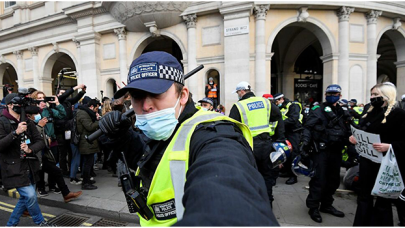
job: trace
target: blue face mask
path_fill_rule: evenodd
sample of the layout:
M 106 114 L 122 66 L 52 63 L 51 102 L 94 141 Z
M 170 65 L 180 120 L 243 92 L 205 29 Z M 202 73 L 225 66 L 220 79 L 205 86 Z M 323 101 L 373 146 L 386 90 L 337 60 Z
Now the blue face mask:
M 332 104 L 333 104 L 339 101 L 340 97 L 339 95 L 337 96 L 326 96 L 326 99 L 327 103 Z
M 204 111 L 208 111 L 208 109 L 203 107 L 201 109 Z
M 37 123 L 41 120 L 41 115 L 39 114 L 37 115 L 36 115 L 34 120 L 36 124 Z
M 164 141 L 168 139 L 172 134 L 179 120 L 175 116 L 175 109 L 180 101 L 180 96 L 174 107 L 165 109 L 151 113 L 147 114 L 139 114 L 141 115 L 136 114 L 136 121 L 135 126 L 142 130 L 145 135 L 149 138 L 155 140 L 160 140 Z M 181 106 L 179 114 L 180 116 L 181 110 Z

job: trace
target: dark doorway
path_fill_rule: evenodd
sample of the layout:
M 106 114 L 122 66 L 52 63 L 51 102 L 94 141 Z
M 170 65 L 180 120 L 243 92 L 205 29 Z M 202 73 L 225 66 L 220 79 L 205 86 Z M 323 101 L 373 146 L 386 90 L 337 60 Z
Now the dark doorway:
M 163 51 L 168 53 L 172 55 L 178 60 L 182 67 L 184 72 L 184 68 L 182 62 L 183 58 L 182 53 L 180 48 L 176 42 L 170 38 L 165 36 L 160 36 L 153 41 L 149 44 L 146 47 L 141 54 L 154 51 Z
M 397 60 L 396 50 L 393 42 L 389 36 L 386 34 L 393 31 L 387 31 L 387 32 L 383 34 L 378 44 L 377 53 L 377 54 L 381 56 L 378 58 L 377 67 L 377 82 L 379 83 L 387 81 L 389 81 L 395 84 L 396 84 L 397 78 L 397 69 L 395 64 L 394 64 Z
M 7 89 L 7 88 L 11 88 L 8 90 L 12 90 L 12 92 L 17 93 L 18 91 L 18 85 L 16 81 L 17 79 L 17 73 L 13 66 L 11 64 L 7 63 L 1 65 L 1 71 L 3 71 L 4 70 L 2 78 L 2 90 L 3 88 L 2 96 L 4 97 L 8 94 Z
M 57 53 L 58 57 L 55 62 L 52 69 L 51 74 L 53 80 L 52 83 L 52 93 L 55 94 L 57 89 L 58 83 L 60 84 L 60 89 L 65 90 L 69 89 L 77 85 L 77 81 L 76 76 L 77 78 L 76 68 L 74 63 L 72 59 L 66 54 L 62 53 Z M 64 74 L 63 78 L 59 76 L 61 72 L 62 73 L 62 69 Z M 75 91 L 76 95 L 77 91 Z

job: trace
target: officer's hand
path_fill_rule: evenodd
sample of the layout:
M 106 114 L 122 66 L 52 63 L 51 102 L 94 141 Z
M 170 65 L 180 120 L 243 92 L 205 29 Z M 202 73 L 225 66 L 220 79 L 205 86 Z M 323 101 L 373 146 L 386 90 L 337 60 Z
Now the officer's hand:
M 304 157 L 308 157 L 309 155 L 308 156 L 309 143 L 305 141 L 303 142 L 302 143 L 299 150 L 300 150 L 300 154 Z
M 118 111 L 111 111 L 103 116 L 99 122 L 99 126 L 103 133 L 108 134 L 106 135 L 112 136 L 117 135 L 120 131 L 127 130 L 129 126 L 129 125 L 125 123 L 126 121 L 122 124 L 121 123 L 121 117 L 122 113 Z

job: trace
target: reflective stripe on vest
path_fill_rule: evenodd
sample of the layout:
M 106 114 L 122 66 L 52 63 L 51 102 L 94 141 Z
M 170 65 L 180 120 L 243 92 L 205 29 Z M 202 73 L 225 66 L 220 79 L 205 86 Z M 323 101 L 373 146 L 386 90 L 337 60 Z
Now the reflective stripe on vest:
M 216 89 L 215 90 L 217 89 L 217 84 L 214 84 L 210 90 L 209 90 L 208 94 L 208 98 L 217 98 L 217 91 L 212 91 L 212 89 Z
M 266 132 L 270 134 L 271 130 L 269 121 L 270 117 L 271 107 L 269 100 L 261 97 L 250 97 L 250 98 L 236 102 L 236 107 L 238 108 L 241 118 L 242 123 L 246 124 L 252 132 L 253 137 Z
M 278 121 L 274 121 L 276 122 L 270 122 L 270 126 L 271 130 L 270 132 L 270 136 L 273 136 L 275 134 L 275 130 L 278 124 Z
M 184 193 L 184 188 L 186 180 L 186 175 L 188 168 L 190 141 L 196 127 L 201 123 L 218 121 L 223 120 L 229 121 L 235 123 L 241 130 L 250 147 L 253 148 L 253 139 L 249 128 L 245 125 L 228 117 L 218 113 L 202 111 L 200 110 L 187 120 L 181 124 L 164 153 L 160 161 L 153 177 L 147 198 L 147 204 L 154 216 L 148 221 L 139 215 L 141 226 L 170 226 L 183 219 L 184 209 L 182 204 L 182 200 Z M 139 168 L 137 173 L 139 175 Z

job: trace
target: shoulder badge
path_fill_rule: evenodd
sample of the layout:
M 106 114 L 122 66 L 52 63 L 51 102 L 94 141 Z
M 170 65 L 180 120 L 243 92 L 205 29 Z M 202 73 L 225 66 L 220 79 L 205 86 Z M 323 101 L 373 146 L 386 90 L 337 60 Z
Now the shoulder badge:
M 328 106 L 326 106 L 324 110 L 326 111 L 324 112 L 331 112 L 333 110 Z

